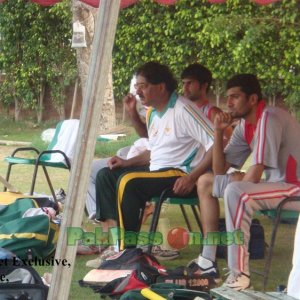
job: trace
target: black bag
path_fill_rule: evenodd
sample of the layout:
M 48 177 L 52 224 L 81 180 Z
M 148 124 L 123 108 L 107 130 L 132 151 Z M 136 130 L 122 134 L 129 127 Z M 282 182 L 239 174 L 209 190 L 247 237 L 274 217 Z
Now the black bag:
M 78 281 L 81 286 L 90 286 L 95 292 L 109 296 L 119 296 L 129 290 L 136 289 L 141 289 L 147 287 L 151 284 L 156 282 L 156 278 L 160 275 L 168 273 L 165 268 L 159 264 L 155 257 L 144 252 L 139 248 L 133 248 L 129 249 L 126 249 L 119 253 L 106 259 L 100 266 L 99 269 L 106 270 L 134 270 L 125 277 L 118 278 L 111 281 L 104 286 L 93 283 L 92 285 L 82 280 Z
M 250 229 L 250 234 L 249 249 L 250 259 L 262 259 L 264 258 L 265 250 L 265 241 L 264 230 L 258 219 L 253 219 L 252 222 Z M 220 244 L 217 248 L 217 257 L 220 258 L 227 258 L 227 246 L 221 245 Z M 225 219 L 223 218 L 219 220 L 219 231 L 221 232 L 225 232 L 226 230 L 226 226 Z
M 37 272 L 33 267 L 23 265 L 22 261 L 16 257 L 12 256 L 11 252 L 7 251 L 7 258 L 3 258 L 6 254 L 4 248 L 0 248 L 1 265 L 0 272 L 0 299 L 20 299 L 24 300 L 28 299 L 33 300 L 46 300 L 48 292 L 48 287 L 44 285 L 41 278 Z
M 141 248 L 129 248 L 131 249 L 126 249 L 108 258 L 100 265 L 98 269 L 109 270 L 115 270 L 130 269 L 134 270 L 138 268 L 141 264 L 148 265 L 152 266 L 163 273 L 166 269 L 162 266 L 161 266 L 155 257 L 146 253 L 145 254 Z

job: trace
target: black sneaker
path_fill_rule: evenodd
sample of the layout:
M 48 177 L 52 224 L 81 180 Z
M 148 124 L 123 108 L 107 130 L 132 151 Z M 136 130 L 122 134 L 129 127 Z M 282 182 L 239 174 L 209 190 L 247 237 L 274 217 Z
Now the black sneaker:
M 177 258 L 180 254 L 178 250 L 164 249 L 160 246 L 155 246 L 152 248 L 152 252 L 151 254 L 155 256 L 156 259 L 161 260 L 172 260 Z
M 59 190 L 55 191 L 55 196 L 58 202 L 59 202 L 63 204 L 64 204 L 66 198 L 66 194 L 64 190 L 61 187 Z
M 221 281 L 220 275 L 218 269 L 216 262 L 211 261 L 207 259 L 202 256 L 199 257 L 199 258 L 192 261 L 187 265 L 187 267 L 190 271 L 192 274 L 199 275 L 209 275 L 214 278 L 216 283 L 220 283 Z

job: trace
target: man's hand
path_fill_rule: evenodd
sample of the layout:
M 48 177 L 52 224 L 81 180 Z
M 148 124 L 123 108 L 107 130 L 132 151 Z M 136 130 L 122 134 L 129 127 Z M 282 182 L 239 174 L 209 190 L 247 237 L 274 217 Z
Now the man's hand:
M 125 160 L 117 156 L 115 156 L 111 158 L 108 162 L 108 167 L 112 170 L 117 168 L 126 167 L 127 165 L 127 160 Z
M 177 195 L 181 196 L 185 196 L 192 192 L 193 188 L 195 187 L 195 183 L 188 174 L 185 176 L 179 177 L 175 182 L 174 186 L 173 187 L 173 192 Z
M 238 181 L 242 181 L 245 175 L 245 172 L 236 171 L 231 173 L 230 174 L 230 182 Z
M 224 112 L 220 112 L 215 116 L 214 121 L 214 128 L 217 130 L 224 130 L 233 123 L 233 119 L 231 115 L 228 113 Z
M 137 113 L 136 106 L 137 101 L 135 96 L 133 94 L 129 93 L 128 93 L 123 99 L 124 106 L 127 112 L 131 115 L 135 113 Z

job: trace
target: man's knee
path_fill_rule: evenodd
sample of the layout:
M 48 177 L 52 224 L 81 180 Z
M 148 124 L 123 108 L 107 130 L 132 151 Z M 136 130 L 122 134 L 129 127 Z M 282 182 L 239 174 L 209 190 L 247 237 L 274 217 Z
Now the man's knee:
M 198 178 L 197 185 L 198 194 L 199 193 L 212 193 L 212 188 L 214 177 L 212 173 L 206 173 L 202 175 Z
M 131 177 L 127 172 L 127 174 L 121 175 L 117 183 L 117 188 L 118 190 L 121 186 L 124 190 L 124 193 L 131 191 L 129 192 L 135 191 L 138 186 L 139 186 L 138 181 L 139 183 L 139 178 L 135 177 Z
M 111 170 L 107 167 L 100 169 L 97 174 L 96 178 L 96 182 L 99 183 L 104 182 L 102 181 L 106 181 L 107 178 L 109 178 L 112 172 L 112 170 Z
M 233 203 L 234 201 L 238 201 L 240 197 L 243 193 L 243 191 L 241 187 L 241 182 L 239 181 L 235 181 L 237 182 L 232 182 L 227 185 L 224 192 L 224 200 L 225 202 L 229 202 Z

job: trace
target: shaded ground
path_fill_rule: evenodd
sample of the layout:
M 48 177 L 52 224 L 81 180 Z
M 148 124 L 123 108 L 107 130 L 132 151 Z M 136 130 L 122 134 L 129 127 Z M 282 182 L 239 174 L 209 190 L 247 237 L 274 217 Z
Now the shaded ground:
M 275 290 L 277 285 L 282 284 L 286 284 L 291 267 L 292 254 L 293 250 L 293 242 L 295 229 L 295 225 L 281 224 L 277 235 L 276 244 L 272 266 L 270 273 L 270 278 L 268 290 Z M 77 256 L 73 276 L 70 299 L 82 299 L 86 297 L 89 299 L 98 299 L 99 296 L 84 288 L 80 288 L 77 281 L 82 278 L 89 270 L 85 265 L 85 261 L 95 258 L 95 256 Z M 23 192 L 27 192 L 30 186 L 32 167 L 22 166 L 16 166 L 12 176 L 11 183 Z M 174 261 L 162 262 L 166 267 L 173 268 L 184 265 L 199 254 L 200 250 L 200 246 L 189 246 L 181 251 L 180 257 Z M 69 174 L 67 170 L 49 169 L 50 175 L 56 190 L 61 187 L 67 190 Z M 177 206 L 173 206 L 169 208 L 168 213 L 171 228 L 178 226 L 185 226 Z M 7 165 L 3 160 L 5 156 L 9 155 L 15 148 L 14 146 L 0 146 L 0 174 L 5 177 Z M 266 243 L 269 243 L 271 228 L 271 221 L 265 217 L 261 217 L 260 219 L 264 227 L 266 238 Z M 49 194 L 45 182 L 43 174 L 40 174 L 37 184 L 37 192 Z M 252 279 L 254 289 L 261 290 L 262 286 L 262 279 L 260 276 L 253 274 Z M 251 260 L 250 264 L 253 269 L 261 268 L 264 264 L 264 260 Z M 225 277 L 226 272 L 222 269 L 226 266 L 226 259 L 219 259 L 218 262 L 222 276 Z M 94 226 L 85 219 L 83 227 L 93 230 Z M 45 272 L 51 272 L 51 268 L 40 268 L 37 269 L 42 274 Z M 119 130 L 127 130 L 127 126 L 120 125 Z M 147 225 L 144 229 L 147 230 Z

